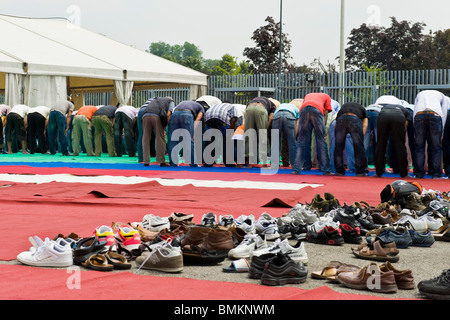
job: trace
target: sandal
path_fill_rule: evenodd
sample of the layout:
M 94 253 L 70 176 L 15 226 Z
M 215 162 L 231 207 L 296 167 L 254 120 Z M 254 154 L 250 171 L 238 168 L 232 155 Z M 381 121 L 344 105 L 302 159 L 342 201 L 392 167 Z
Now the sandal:
M 315 279 L 328 280 L 333 281 L 337 281 L 337 276 L 339 273 L 346 272 L 356 272 L 360 270 L 360 267 L 353 265 L 343 263 L 336 261 L 332 261 L 321 271 L 316 271 L 311 273 L 311 277 Z
M 250 268 L 248 261 L 245 259 L 238 259 L 240 260 L 233 261 L 230 266 L 226 267 L 223 267 L 223 272 L 230 273 L 244 273 L 249 271 L 249 266 Z
M 110 251 L 105 254 L 107 260 L 110 264 L 114 266 L 114 268 L 120 270 L 124 270 L 131 269 L 131 263 L 122 255 L 116 252 Z
M 100 241 L 95 237 L 88 237 L 90 238 L 85 238 L 77 242 L 75 247 L 73 250 L 73 261 L 75 265 L 79 265 L 88 259 L 91 255 L 100 253 L 105 251 L 106 249 L 105 247 L 107 243 L 106 241 Z
M 379 240 L 377 240 L 372 243 L 364 245 L 360 245 L 358 248 L 352 248 L 353 254 L 359 258 L 363 259 L 379 261 L 386 262 L 386 261 L 391 262 L 396 262 L 400 259 L 398 255 L 399 251 L 396 246 L 395 242 L 388 243 L 384 243 Z
M 103 254 L 95 254 L 91 256 L 90 256 L 86 261 L 82 263 L 83 266 L 97 271 L 110 271 L 114 269 L 114 267 L 112 264 L 108 264 L 108 262 L 107 257 Z

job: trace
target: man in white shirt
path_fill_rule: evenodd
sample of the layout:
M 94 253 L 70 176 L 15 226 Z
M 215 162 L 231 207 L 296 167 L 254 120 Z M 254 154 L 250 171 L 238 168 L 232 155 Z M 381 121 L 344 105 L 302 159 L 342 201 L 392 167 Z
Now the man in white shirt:
M 45 133 L 48 123 L 48 119 L 50 112 L 51 108 L 44 106 L 38 106 L 29 109 L 27 116 L 27 120 L 28 126 L 27 130 L 28 138 L 28 146 L 30 154 L 34 154 L 36 150 L 36 138 L 39 144 L 39 152 L 43 154 L 47 153 L 47 142 L 46 138 Z
M 414 172 L 417 178 L 423 178 L 425 175 L 425 146 L 428 142 L 429 153 L 428 166 L 428 173 L 434 178 L 442 178 L 442 139 L 449 106 L 449 101 L 445 95 L 438 91 L 434 90 L 425 90 L 418 94 L 415 101 L 414 114 L 414 128 L 416 139 L 416 166 Z
M 0 118 L 1 122 L 0 131 L 0 154 L 5 154 L 7 153 L 5 149 L 4 151 L 4 129 L 6 126 L 6 120 L 7 116 L 11 110 L 11 109 L 9 106 L 2 104 L 0 106 Z
M 447 118 L 444 129 L 444 134 L 442 142 L 443 152 L 443 158 L 444 172 L 446 176 L 450 178 L 450 97 L 446 97 L 446 98 L 448 102 L 448 106 L 449 108 L 447 112 Z
M 8 154 L 12 154 L 12 143 L 14 136 L 21 144 L 23 154 L 28 154 L 27 148 L 26 137 L 27 120 L 26 117 L 28 112 L 30 108 L 27 105 L 20 104 L 13 107 L 9 113 L 7 117 L 7 124 L 6 133 L 8 150 Z

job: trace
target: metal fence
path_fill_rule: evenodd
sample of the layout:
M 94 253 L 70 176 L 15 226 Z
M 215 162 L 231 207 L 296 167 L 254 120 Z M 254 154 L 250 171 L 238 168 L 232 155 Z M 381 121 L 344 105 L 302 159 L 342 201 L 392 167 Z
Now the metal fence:
M 144 90 L 134 90 L 132 94 L 131 101 L 131 105 L 138 108 L 142 106 L 147 100 L 153 97 L 164 97 L 171 96 L 175 103 L 176 104 L 180 103 L 181 101 L 188 100 L 190 95 L 190 88 L 166 88 L 168 89 Z M 105 105 L 110 103 L 113 93 L 111 92 L 105 92 L 101 93 L 84 93 L 84 105 Z
M 266 74 L 223 76 L 212 76 L 208 78 L 208 87 L 207 94 L 215 96 L 225 102 L 246 104 L 253 98 L 260 95 L 273 97 L 282 102 L 288 102 L 296 98 L 302 98 L 312 92 L 323 92 L 328 94 L 334 99 L 342 102 L 354 101 L 366 106 L 374 103 L 380 95 L 393 95 L 414 105 L 416 94 L 424 89 L 433 89 L 441 91 L 450 97 L 450 69 L 435 70 L 382 71 L 372 72 L 346 72 L 344 85 L 340 86 L 340 73 L 284 74 Z M 176 104 L 190 98 L 190 88 L 174 88 L 150 90 L 135 90 L 132 95 L 131 104 L 136 107 L 140 107 L 151 97 L 171 96 Z M 100 105 L 111 103 L 112 91 L 102 93 L 85 93 L 85 104 Z M 0 94 L 0 103 L 4 100 L 4 96 Z M 343 97 L 343 101 L 338 98 Z
M 312 92 L 323 92 L 328 94 L 334 99 L 342 102 L 354 101 L 366 106 L 374 103 L 380 95 L 393 95 L 414 105 L 416 94 L 425 89 L 434 89 L 443 91 L 446 95 L 450 95 L 450 68 L 440 70 L 418 70 L 396 71 L 360 72 L 345 72 L 344 86 L 340 86 L 340 73 L 292 74 L 269 74 L 222 76 L 216 76 L 208 78 L 208 94 L 218 97 L 223 101 L 245 104 L 253 98 L 259 95 L 263 95 L 275 98 L 281 102 L 288 102 L 296 98 L 302 98 Z M 338 98 L 343 96 L 343 101 Z

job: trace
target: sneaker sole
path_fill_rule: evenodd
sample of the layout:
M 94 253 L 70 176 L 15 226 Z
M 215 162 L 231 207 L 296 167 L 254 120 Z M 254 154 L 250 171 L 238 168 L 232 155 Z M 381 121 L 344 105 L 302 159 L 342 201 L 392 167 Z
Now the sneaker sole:
M 261 279 L 261 284 L 271 286 L 275 286 L 289 284 L 297 284 L 304 283 L 306 280 L 307 276 L 303 277 L 295 277 L 297 278 L 290 277 L 286 277 L 272 278 L 274 277 L 267 278 L 262 276 Z
M 73 261 L 60 262 L 46 263 L 42 263 L 26 261 L 19 258 L 16 259 L 23 264 L 28 266 L 41 267 L 69 267 L 73 265 Z
M 183 266 L 176 268 L 170 268 L 148 267 L 142 266 L 141 270 L 142 269 L 151 270 L 163 272 L 168 273 L 178 273 L 183 271 Z
M 384 286 L 378 289 L 369 289 L 366 284 L 359 285 L 355 284 L 350 284 L 343 282 L 338 279 L 339 283 L 349 288 L 359 290 L 368 290 L 373 292 L 382 293 L 394 293 L 398 291 L 398 289 L 397 285 L 394 285 Z
M 320 240 L 314 239 L 310 239 L 306 238 L 308 241 L 316 244 L 320 244 L 335 245 L 341 245 L 345 243 L 346 242 L 342 239 L 336 239 L 338 240 L 332 239 L 318 239 Z
M 450 295 L 444 295 L 432 293 L 422 292 L 424 291 L 419 291 L 422 295 L 428 298 L 436 300 L 450 300 Z

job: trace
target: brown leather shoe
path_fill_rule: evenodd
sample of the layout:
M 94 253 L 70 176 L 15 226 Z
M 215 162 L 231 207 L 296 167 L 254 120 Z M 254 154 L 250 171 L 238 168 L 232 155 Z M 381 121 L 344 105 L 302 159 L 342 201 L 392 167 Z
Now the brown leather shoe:
M 369 290 L 374 292 L 387 293 L 394 293 L 398 291 L 398 289 L 393 271 L 382 271 L 375 262 L 370 264 L 362 268 L 361 268 L 359 272 L 344 272 L 337 275 L 337 279 L 341 284 L 345 286 L 353 289 L 364 290 Z
M 212 229 L 208 227 L 200 226 L 193 226 L 189 228 L 189 229 L 186 233 L 185 237 L 182 239 L 181 243 L 181 247 L 183 248 L 187 246 L 195 245 L 199 245 L 202 243 L 203 239 Z
M 214 252 L 218 254 L 228 254 L 228 251 L 234 248 L 234 244 L 231 232 L 227 230 L 218 228 L 214 229 L 207 234 L 203 241 L 200 245 L 200 247 L 208 252 Z
M 400 270 L 394 267 L 390 262 L 387 262 L 380 265 L 380 270 L 384 272 L 391 271 L 394 273 L 396 283 L 398 288 L 400 289 L 407 290 L 414 289 L 415 287 L 414 278 L 412 274 L 412 270 Z

